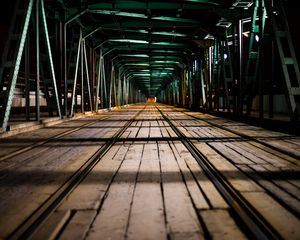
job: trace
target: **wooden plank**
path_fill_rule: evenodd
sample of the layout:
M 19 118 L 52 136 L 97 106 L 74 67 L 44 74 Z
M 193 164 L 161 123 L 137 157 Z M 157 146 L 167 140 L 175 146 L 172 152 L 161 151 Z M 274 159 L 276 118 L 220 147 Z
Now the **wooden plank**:
M 128 131 L 130 131 L 130 135 L 129 133 L 128 138 L 135 138 L 138 132 L 139 128 L 135 127 L 130 127 L 129 126 Z
M 294 168 L 290 169 L 291 168 L 279 168 L 272 165 L 265 165 L 264 167 L 268 170 L 272 172 L 286 172 L 287 177 L 287 181 L 292 184 L 299 189 L 300 189 L 300 179 L 294 176 L 297 174 L 297 171 L 294 170 Z M 300 198 L 300 194 L 297 194 L 297 198 Z M 292 174 L 289 174 L 290 173 Z M 290 176 L 291 175 L 293 176 Z
M 226 159 L 220 155 L 218 153 L 205 143 L 198 142 L 194 145 L 200 150 L 198 151 L 202 152 L 218 171 L 222 173 L 223 175 L 236 190 L 241 191 L 263 191 L 260 186 L 253 181 L 243 173 L 235 166 Z
M 63 231 L 59 237 L 60 240 L 72 240 L 76 239 L 77 240 L 81 240 L 85 239 L 86 236 L 90 226 L 97 212 L 94 210 L 85 210 L 83 211 L 76 211 L 74 215 Z
M 30 238 L 32 240 L 41 240 L 39 239 L 48 240 L 54 240 L 66 222 L 70 216 L 70 211 L 55 211 L 36 231 Z
M 202 192 L 190 171 L 190 170 L 187 166 L 186 162 L 184 160 L 185 154 L 181 155 L 180 152 L 182 153 L 184 151 L 179 151 L 184 148 L 183 144 L 178 142 L 171 144 L 171 145 L 174 155 L 176 159 L 181 172 L 184 178 L 185 182 L 185 183 L 193 201 L 194 205 L 197 209 L 208 209 L 210 208 L 208 203 L 205 199 L 205 197 Z
M 150 130 L 150 138 L 161 138 L 162 136 L 162 134 L 159 127 L 151 127 Z
M 264 192 L 243 192 L 242 194 L 254 207 L 276 230 L 282 237 L 284 239 L 293 239 L 298 240 L 300 235 L 300 220 L 289 212 L 272 198 Z
M 226 239 L 230 240 L 235 239 L 247 239 L 247 238 L 239 228 L 236 223 L 230 215 L 228 211 L 229 210 L 221 209 L 214 209 L 212 210 L 207 210 L 199 211 L 200 214 L 208 230 L 211 239 Z
M 15 228 L 26 218 L 56 190 L 73 172 L 76 169 L 94 153 L 98 146 L 92 146 L 92 149 L 87 147 L 80 151 L 78 147 L 72 150 L 72 145 L 67 148 L 62 147 L 54 148 L 50 153 L 34 158 L 29 162 L 16 167 L 10 170 L 8 175 L 1 179 L 1 196 L 6 196 L 0 199 L 0 210 L 2 218 L 0 218 L 0 224 L 6 230 L 2 232 L 5 235 L 10 233 Z
M 204 238 L 204 234 L 199 222 L 196 212 L 193 206 L 186 187 L 182 180 L 181 174 L 171 149 L 167 143 L 159 143 L 159 153 L 161 166 L 163 186 L 163 193 L 167 223 L 168 233 L 171 239 L 200 239 Z
M 68 197 L 59 208 L 60 209 L 94 210 L 96 210 L 99 208 L 101 202 L 106 193 L 107 190 L 125 155 L 128 150 L 128 146 L 114 145 L 101 160 L 95 167 L 87 177 L 83 181 Z
M 138 130 L 137 138 L 148 138 L 149 136 L 150 131 L 150 127 L 140 127 L 139 132 Z
M 187 128 L 182 127 L 178 127 L 178 129 L 184 136 L 188 138 L 195 137 L 195 136 L 191 134 L 193 133 L 190 133 L 190 132 L 185 129 Z
M 276 166 L 276 162 L 278 162 L 278 164 L 277 165 L 281 163 L 282 163 L 283 159 L 284 160 L 288 161 L 293 164 L 300 167 L 300 161 L 296 159 L 285 154 L 279 152 L 275 150 L 265 146 L 259 143 L 253 142 L 250 143 L 255 146 L 264 151 L 266 152 L 264 153 L 269 155 L 268 156 L 272 157 L 273 154 L 273 158 L 271 158 L 270 161 L 274 158 L 276 158 L 276 160 L 272 164 Z M 286 162 L 283 162 L 283 165 L 286 165 Z
M 258 166 L 254 165 L 255 166 L 250 166 L 256 171 L 252 171 L 252 169 L 248 167 L 241 167 L 242 170 L 247 172 L 253 179 L 270 192 L 275 196 L 286 204 L 292 209 L 299 214 L 300 214 L 300 204 L 299 200 L 296 199 L 285 191 L 280 188 L 275 184 L 273 183 L 271 179 L 267 179 L 258 174 L 260 173 L 258 172 L 265 171 L 260 167 L 262 166 Z
M 170 136 L 170 135 L 167 129 L 165 128 L 167 127 L 160 127 L 161 133 L 163 138 L 164 137 L 169 138 Z
M 213 184 L 204 173 L 200 166 L 199 165 L 193 157 L 184 146 L 175 143 L 176 147 L 176 148 L 185 161 L 188 167 L 197 181 L 202 191 L 205 195 L 207 200 L 209 201 L 210 206 L 212 206 L 212 208 L 227 208 L 229 207 L 225 201 L 217 190 Z
M 212 147 L 213 147 L 213 149 L 229 159 L 236 164 L 243 164 L 250 165 L 255 163 L 245 157 L 241 151 L 237 152 L 233 147 L 233 149 L 229 147 L 223 143 L 219 142 L 211 142 L 207 144 Z
M 134 195 L 127 236 L 130 239 L 152 239 L 156 240 L 163 239 L 167 239 L 167 236 L 165 223 L 163 201 L 160 183 L 161 179 L 157 145 L 155 144 L 146 144 L 144 148 L 142 162 L 139 171 L 137 183 Z
M 96 217 L 90 230 L 87 239 L 99 239 L 99 235 L 102 239 L 125 239 L 129 216 L 130 210 L 130 205 L 132 204 L 132 200 L 135 187 L 135 183 L 141 159 L 143 148 L 143 144 L 135 144 L 131 145 L 119 170 L 115 178 L 108 191 L 107 196 L 104 201 L 103 205 L 99 213 Z
M 224 143 L 224 145 L 238 153 L 247 159 L 252 160 L 250 161 L 256 164 L 266 164 L 267 162 L 258 155 L 254 153 L 257 153 L 251 150 L 251 145 L 246 143 L 244 144 L 242 144 L 238 142 L 231 142 L 229 143 Z
M 159 127 L 158 121 L 151 121 L 150 124 L 151 128 L 154 127 Z

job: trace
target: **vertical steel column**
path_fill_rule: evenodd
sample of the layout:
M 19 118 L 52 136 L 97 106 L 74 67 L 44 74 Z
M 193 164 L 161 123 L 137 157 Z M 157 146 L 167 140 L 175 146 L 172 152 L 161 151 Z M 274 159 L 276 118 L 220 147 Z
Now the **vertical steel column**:
M 127 77 L 126 82 L 126 105 L 130 104 L 129 103 L 129 95 L 130 87 L 129 89 L 130 82 L 129 84 L 129 80 Z
M 182 88 L 181 86 L 182 92 L 182 105 L 184 108 L 186 101 L 186 68 L 184 68 L 181 72 L 181 84 Z
M 199 62 L 200 67 L 199 65 L 200 73 L 200 77 L 201 83 L 200 81 L 202 92 L 202 106 L 204 107 L 206 103 L 206 99 L 205 86 L 204 82 L 203 69 L 202 71 L 203 66 L 202 59 L 200 63 Z
M 192 75 L 191 70 L 191 66 L 189 61 L 188 66 L 188 71 L 187 69 L 188 73 L 188 76 L 189 90 L 190 101 L 189 102 L 189 106 L 190 108 L 193 104 L 193 97 L 194 99 L 192 88 L 192 84 L 191 73 Z
M 114 68 L 113 63 L 112 61 L 111 74 L 110 88 L 109 99 L 109 108 L 113 107 L 112 106 L 112 90 L 114 82 Z
M 80 35 L 78 45 L 77 55 L 76 62 L 75 72 L 72 95 L 72 99 L 70 113 L 71 118 L 73 115 L 74 105 L 75 101 L 76 89 L 77 82 L 78 68 L 79 63 L 80 53 L 82 38 L 82 32 L 80 29 Z M 76 97 L 76 105 L 77 103 L 77 95 Z
M 64 113 L 64 109 L 63 104 L 64 100 L 63 95 L 64 97 L 64 84 L 62 81 L 64 78 L 64 68 L 63 49 L 63 23 L 59 18 L 56 23 L 58 29 L 57 34 L 58 35 L 57 40 L 57 61 L 58 71 L 56 72 L 58 75 L 57 79 L 58 78 L 59 79 L 58 84 L 59 88 L 58 89 L 58 93 L 61 99 L 60 100 L 62 115 L 66 115 Z
M 126 86 L 127 88 L 126 83 L 126 77 L 124 73 L 123 80 L 123 86 L 122 84 L 123 88 L 123 92 L 122 90 L 123 95 L 121 96 L 123 96 L 122 99 L 122 105 L 126 105 Z
M 84 67 L 83 60 L 84 62 L 83 55 L 83 38 L 81 42 L 80 54 L 80 58 L 81 62 L 80 60 L 81 77 L 81 112 L 84 113 L 85 111 L 85 105 L 84 88 L 84 72 L 83 65 Z M 81 29 L 80 31 L 82 31 Z
M 104 92 L 104 86 L 105 82 L 104 75 L 104 67 L 103 69 L 104 63 L 104 58 L 102 54 L 101 57 L 101 65 L 99 67 L 100 77 L 99 82 L 100 80 L 100 92 L 101 106 L 102 110 L 104 107 L 104 103 L 105 99 Z
M 66 24 L 65 22 L 63 31 L 63 35 L 64 41 L 63 39 L 64 51 L 64 68 L 63 66 L 64 72 L 64 115 L 67 116 L 68 110 L 68 89 L 67 72 L 67 22 Z
M 213 101 L 212 96 L 212 61 L 213 47 L 209 47 L 208 52 L 209 56 L 208 73 L 208 79 L 209 95 L 209 104 L 208 106 L 209 110 L 212 110 L 212 99 Z
M 81 40 L 83 41 L 84 60 L 85 64 L 86 76 L 87 85 L 88 99 L 89 97 L 90 110 L 93 111 L 92 99 L 91 97 L 90 82 L 89 73 L 88 64 L 87 57 L 86 48 L 85 39 Z
M 118 81 L 116 81 L 117 86 L 115 88 L 115 93 L 116 105 L 119 106 L 121 105 L 121 72 L 119 68 L 118 71 Z
M 98 76 L 97 80 L 96 93 L 95 108 L 95 111 L 98 112 L 99 104 L 99 93 L 100 85 L 101 77 L 101 73 L 102 57 L 102 46 L 100 49 L 100 54 L 98 64 Z
M 8 87 L 7 94 L 8 94 L 3 106 L 4 113 L 1 120 L 2 124 L 2 128 L 5 132 L 7 127 L 8 121 L 10 114 L 13 97 L 18 75 L 19 70 L 22 56 L 26 39 L 26 37 L 28 29 L 29 21 L 31 16 L 34 0 L 29 0 L 28 7 L 26 13 L 24 24 L 22 31 L 20 42 L 14 67 L 12 73 L 10 83 Z
M 40 58 L 39 33 L 39 0 L 37 0 L 36 3 L 36 91 L 35 96 L 36 114 L 36 120 L 39 121 L 40 121 Z
M 273 87 L 275 75 L 275 55 L 274 57 L 275 51 L 274 41 L 272 38 L 271 55 L 271 77 L 269 85 L 269 117 L 272 118 L 274 117 L 274 105 L 273 107 L 274 101 L 273 96 L 274 92 L 273 91 Z
M 67 69 L 67 25 L 82 15 L 86 13 L 87 10 L 83 10 L 71 18 L 67 20 L 64 24 L 63 34 L 64 42 L 64 100 L 65 104 L 64 107 L 65 116 L 67 116 L 68 110 L 68 89 Z M 70 110 L 71 111 L 73 115 L 73 108 L 72 111 Z M 73 99 L 73 96 L 72 97 Z
M 242 20 L 239 20 L 238 23 L 238 75 L 238 103 L 237 110 L 238 116 L 242 116 L 243 112 L 243 99 L 242 88 L 243 82 L 242 84 L 243 78 L 242 74 L 243 58 L 242 60 L 243 54 L 243 25 Z
M 51 72 L 52 82 L 53 80 L 54 93 L 56 101 L 57 106 L 58 114 L 60 118 L 62 117 L 61 110 L 61 104 L 59 99 L 57 87 L 55 74 L 54 69 L 53 61 L 52 56 L 50 43 L 49 38 L 48 30 L 47 25 L 45 12 L 44 5 L 44 0 L 40 0 L 41 2 L 41 7 L 43 23 L 45 36 L 47 47 L 48 54 L 50 66 Z
M 261 121 L 264 117 L 264 111 L 263 86 L 263 43 L 263 16 L 264 12 L 263 5 L 263 0 L 259 0 L 259 5 L 258 9 L 259 15 L 258 13 L 259 19 L 259 64 L 259 71 L 258 75 L 259 85 L 259 118 Z
M 106 82 L 105 67 L 104 57 L 103 55 L 102 64 L 102 68 L 101 66 L 102 74 L 101 72 L 102 76 L 102 85 L 103 90 L 102 92 L 103 94 L 102 99 L 103 97 L 102 102 L 103 100 L 102 106 L 104 109 L 107 105 L 107 93 Z
M 30 71 L 30 35 L 28 30 L 27 37 L 25 48 L 25 100 L 26 116 L 26 120 L 29 121 L 30 119 L 30 81 L 29 77 Z

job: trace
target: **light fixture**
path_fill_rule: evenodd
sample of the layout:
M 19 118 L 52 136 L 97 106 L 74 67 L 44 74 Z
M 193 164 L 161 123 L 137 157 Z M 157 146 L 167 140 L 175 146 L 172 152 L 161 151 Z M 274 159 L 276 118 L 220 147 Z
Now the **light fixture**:
M 243 32 L 243 36 L 248 38 L 249 37 L 249 33 L 251 32 L 247 31 L 245 32 Z

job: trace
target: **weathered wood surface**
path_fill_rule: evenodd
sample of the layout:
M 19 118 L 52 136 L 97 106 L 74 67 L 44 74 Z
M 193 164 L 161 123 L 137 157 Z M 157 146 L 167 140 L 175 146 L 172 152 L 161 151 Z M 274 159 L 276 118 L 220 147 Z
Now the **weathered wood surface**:
M 122 135 L 122 140 L 115 143 L 85 179 L 75 188 L 47 221 L 37 231 L 33 238 L 54 239 L 218 239 L 244 239 L 248 237 L 235 218 L 230 207 L 190 153 L 180 141 L 170 141 L 169 137 L 178 137 L 153 105 L 148 105 Z M 0 158 L 4 157 L 0 162 L 0 238 L 5 238 L 51 195 L 63 183 L 135 114 L 144 108 L 144 104 L 101 113 L 92 117 L 62 123 L 46 128 L 14 136 L 11 141 L 1 142 Z M 217 128 L 217 124 L 248 134 L 255 138 L 261 139 L 257 128 L 203 114 L 190 112 L 188 113 L 201 119 L 195 119 L 171 107 L 158 105 L 186 137 L 190 137 L 197 148 L 225 178 L 269 223 L 285 239 L 299 239 L 300 189 L 300 165 L 299 160 L 249 139 L 245 139 L 227 130 Z M 265 140 L 293 153 L 298 153 L 300 142 L 299 138 L 263 130 Z M 46 142 L 29 149 L 24 149 L 32 144 L 45 141 Z M 155 142 L 150 138 L 161 139 Z M 216 125 L 209 125 L 210 120 Z M 20 153 L 12 154 L 21 149 Z

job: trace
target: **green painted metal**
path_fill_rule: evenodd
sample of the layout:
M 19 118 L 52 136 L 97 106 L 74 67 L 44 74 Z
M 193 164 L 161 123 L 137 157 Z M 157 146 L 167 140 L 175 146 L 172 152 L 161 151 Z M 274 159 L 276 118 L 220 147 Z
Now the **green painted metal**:
M 83 42 L 82 46 L 84 53 L 83 52 L 84 57 L 85 67 L 86 76 L 87 86 L 89 101 L 91 111 L 93 111 L 92 99 L 91 95 L 90 84 L 89 72 L 88 67 L 87 55 L 86 50 L 86 46 L 85 41 L 83 38 L 82 41 Z
M 166 36 L 181 37 L 193 39 L 198 39 L 198 36 L 195 35 L 185 34 L 173 31 L 172 32 L 162 31 L 152 31 L 141 29 L 136 30 L 117 27 L 116 28 L 99 26 L 100 27 L 94 27 L 91 29 L 90 29 L 83 34 L 83 38 L 86 38 L 92 35 L 100 30 L 118 31 L 118 32 L 122 31 L 123 32 L 134 33 L 143 34 L 147 36 L 148 38 L 148 35 L 157 35 Z
M 12 72 L 12 76 L 8 87 L 8 91 L 7 98 L 3 107 L 4 111 L 4 113 L 2 119 L 2 127 L 3 131 L 6 131 L 10 114 L 14 92 L 16 84 L 20 66 L 21 61 L 25 43 L 28 30 L 29 22 L 31 15 L 34 2 L 34 0 L 29 0 L 28 7 L 26 11 L 26 14 L 24 24 L 22 31 L 20 42 L 17 53 L 17 55 L 14 67 Z
M 39 34 L 36 34 L 36 92 L 35 96 L 36 114 L 36 121 L 40 121 L 40 41 Z M 36 2 L 35 23 L 36 33 L 38 33 L 40 24 L 39 21 L 39 1 L 36 1 Z
M 105 60 L 103 56 L 102 63 L 102 75 L 101 73 L 102 78 L 102 82 L 101 87 L 102 93 L 101 97 L 103 98 L 102 101 L 102 105 L 101 103 L 102 108 L 103 108 L 108 105 L 107 100 L 107 90 L 106 85 L 105 68 Z
M 100 89 L 101 75 L 102 62 L 103 61 L 102 52 L 102 48 L 100 48 L 100 52 L 98 64 L 98 72 L 97 76 L 98 75 L 96 87 L 96 92 L 95 107 L 95 111 L 98 112 L 99 102 L 99 93 Z
M 72 98 L 70 112 L 70 116 L 74 116 L 73 115 L 75 100 L 76 92 L 77 82 L 78 68 L 80 56 L 80 52 L 82 41 L 82 32 L 80 29 L 80 35 L 78 45 L 77 55 L 76 60 L 75 75 L 74 78 L 72 94 Z M 77 103 L 77 98 L 76 101 Z
M 61 107 L 60 99 L 58 94 L 56 80 L 54 69 L 53 60 L 52 55 L 50 42 L 49 37 L 47 24 L 46 20 L 46 16 L 44 6 L 44 0 L 40 0 L 41 2 L 41 8 L 43 24 L 45 36 L 47 47 L 48 57 L 49 59 L 51 76 L 53 83 L 54 93 L 56 101 L 57 109 L 59 117 L 62 118 Z
M 144 19 L 155 20 L 173 22 L 192 23 L 198 24 L 202 24 L 201 22 L 191 19 L 182 18 L 178 17 L 158 16 L 149 16 L 145 14 L 139 13 L 129 12 L 112 10 L 96 9 L 88 9 L 87 12 L 92 13 L 100 14 L 105 15 L 113 15 L 125 17 L 139 18 Z
M 89 9 L 132 9 L 136 10 L 141 9 L 169 9 L 167 10 L 176 9 L 213 9 L 213 7 L 218 6 L 220 5 L 220 1 L 215 1 L 209 0 L 211 1 L 203 0 L 187 0 L 180 2 L 163 2 L 155 1 L 151 2 L 147 1 L 123 1 L 117 0 L 112 3 L 102 2 L 97 3 L 89 4 Z

